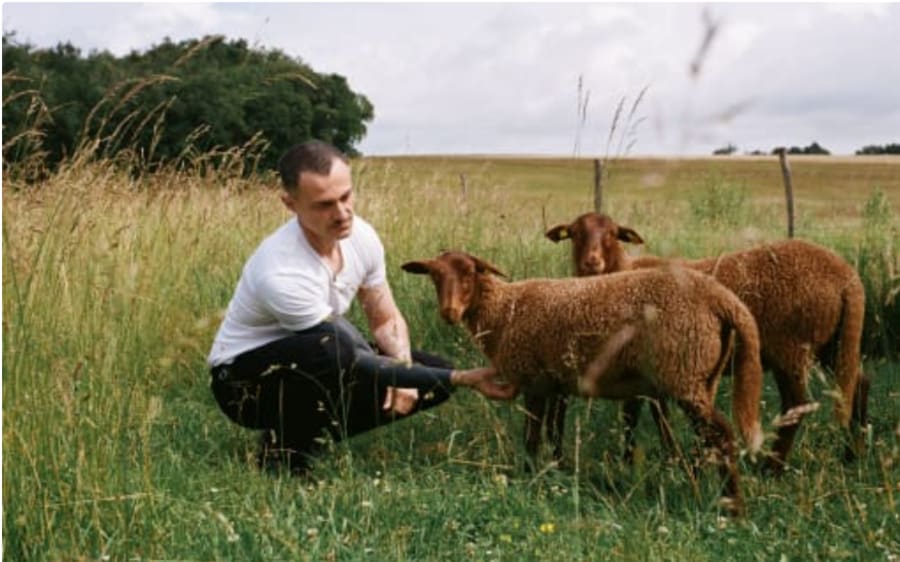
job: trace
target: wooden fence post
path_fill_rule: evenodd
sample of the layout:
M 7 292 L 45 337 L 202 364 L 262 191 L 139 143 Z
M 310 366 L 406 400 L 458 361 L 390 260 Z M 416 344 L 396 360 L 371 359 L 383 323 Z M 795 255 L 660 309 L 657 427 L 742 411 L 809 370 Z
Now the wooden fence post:
M 786 148 L 780 147 L 774 151 L 778 154 L 784 183 L 787 207 L 788 233 L 788 238 L 793 238 L 794 234 L 794 202 L 792 180 L 790 167 L 786 155 Z
M 597 214 L 601 212 L 602 200 L 602 164 L 600 159 L 594 159 L 594 210 Z

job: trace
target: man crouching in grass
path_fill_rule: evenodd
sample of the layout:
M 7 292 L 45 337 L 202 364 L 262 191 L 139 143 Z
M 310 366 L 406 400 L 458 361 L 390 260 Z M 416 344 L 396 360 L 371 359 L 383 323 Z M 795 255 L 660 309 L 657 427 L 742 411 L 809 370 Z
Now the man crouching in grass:
M 348 158 L 331 145 L 318 141 L 309 141 L 290 148 L 278 162 L 283 186 L 282 201 L 295 216 L 264 240 L 246 263 L 208 357 L 212 375 L 211 389 L 221 409 L 231 420 L 247 428 L 264 430 L 258 459 L 261 467 L 285 467 L 297 474 L 308 472 L 311 458 L 321 447 L 319 438 L 325 430 L 337 441 L 444 403 L 456 386 L 471 387 L 490 399 L 513 399 L 518 389 L 495 380 L 495 369 L 488 367 L 457 371 L 443 358 L 410 349 L 407 324 L 396 305 L 386 278 L 384 248 L 373 226 L 353 214 L 354 197 Z M 373 348 L 344 316 L 354 298 L 358 298 L 375 341 Z

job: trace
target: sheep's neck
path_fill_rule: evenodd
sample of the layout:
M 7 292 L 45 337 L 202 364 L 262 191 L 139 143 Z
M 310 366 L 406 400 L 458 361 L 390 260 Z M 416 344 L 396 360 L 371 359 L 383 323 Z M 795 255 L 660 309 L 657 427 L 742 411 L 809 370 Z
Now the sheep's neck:
M 502 335 L 503 326 L 509 322 L 509 304 L 511 297 L 508 290 L 509 284 L 483 273 L 476 284 L 478 288 L 475 297 L 464 317 L 467 328 L 479 347 L 490 359 L 494 359 L 499 347 L 499 342 Z
M 621 244 L 613 244 L 613 248 L 609 256 L 605 269 L 606 273 L 612 273 L 631 269 L 631 259 L 627 254 Z

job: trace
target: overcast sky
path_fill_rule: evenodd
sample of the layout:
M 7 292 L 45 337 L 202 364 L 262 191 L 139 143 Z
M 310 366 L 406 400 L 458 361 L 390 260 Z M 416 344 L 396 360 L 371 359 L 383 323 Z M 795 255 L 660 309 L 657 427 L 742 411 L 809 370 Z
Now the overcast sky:
M 376 110 L 360 148 L 365 154 L 486 153 L 573 155 L 592 156 L 631 154 L 703 155 L 732 142 L 741 152 L 783 145 L 806 146 L 815 140 L 835 154 L 850 154 L 865 145 L 900 141 L 900 4 L 743 4 L 491 3 L 4 3 L 3 32 L 15 31 L 18 41 L 45 48 L 67 40 L 84 52 L 104 49 L 120 56 L 133 50 L 143 51 L 167 37 L 175 41 L 216 33 L 300 58 L 318 72 L 343 74 L 353 90 L 368 97 Z M 611 144 L 610 131 L 617 104 L 625 98 L 625 109 Z M 578 115 L 578 80 L 588 101 L 583 126 Z M 644 87 L 647 92 L 636 108 L 630 132 L 623 126 L 633 103 Z M 717 29 L 703 56 L 699 56 L 709 24 Z M 692 62 L 700 60 L 699 74 L 691 75 Z

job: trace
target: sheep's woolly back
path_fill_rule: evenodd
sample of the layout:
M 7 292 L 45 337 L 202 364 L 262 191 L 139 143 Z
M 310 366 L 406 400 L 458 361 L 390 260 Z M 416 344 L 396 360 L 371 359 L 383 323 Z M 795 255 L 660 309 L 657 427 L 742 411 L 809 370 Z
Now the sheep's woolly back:
M 736 294 L 747 306 L 758 322 L 763 362 L 796 377 L 804 375 L 796 371 L 809 366 L 817 353 L 826 365 L 833 368 L 844 397 L 844 404 L 840 414 L 842 423 L 848 423 L 859 375 L 859 351 L 865 306 L 864 287 L 855 269 L 833 251 L 802 240 L 789 240 L 698 260 L 678 260 L 679 264 L 710 274 Z M 648 256 L 631 260 L 631 268 L 657 267 L 661 262 L 659 258 Z M 807 349 L 807 357 L 794 357 L 792 350 Z M 825 352 L 834 348 L 835 357 L 827 356 Z

